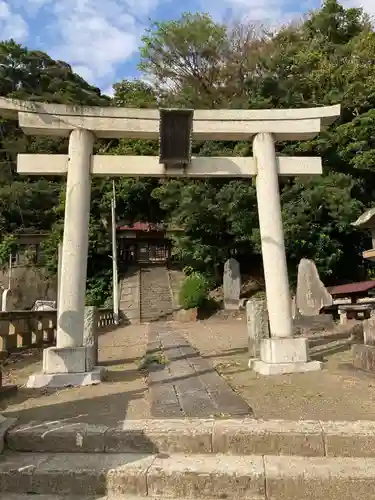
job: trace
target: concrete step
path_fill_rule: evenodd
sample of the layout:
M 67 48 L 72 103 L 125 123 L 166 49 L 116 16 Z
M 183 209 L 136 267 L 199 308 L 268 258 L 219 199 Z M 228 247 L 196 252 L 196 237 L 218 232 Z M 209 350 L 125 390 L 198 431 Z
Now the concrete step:
M 52 454 L 10 453 L 3 455 L 0 465 L 0 495 L 3 500 L 3 493 L 78 495 L 89 496 L 104 496 L 129 495 L 173 498 L 234 499 L 263 500 L 267 499 L 284 500 L 350 500 L 358 499 L 375 500 L 375 458 L 351 458 L 272 456 L 251 455 L 247 456 L 177 454 L 169 455 L 104 454 Z
M 10 493 L 2 493 L 1 500 L 163 500 L 163 496 L 159 497 L 143 496 L 121 495 L 107 495 L 103 496 L 93 495 L 88 496 L 76 495 L 66 494 L 68 495 L 48 494 L 32 494 Z M 167 499 L 170 500 L 176 500 L 174 499 Z
M 7 493 L 2 493 L 1 500 L 163 500 L 164 496 L 158 497 L 153 497 L 149 496 L 141 497 L 143 496 L 120 495 L 91 496 L 73 495 L 67 494 L 69 495 L 40 494 L 42 495 L 35 494 Z M 167 499 L 170 500 L 176 500 L 174 499 Z
M 71 495 L 65 495 L 43 494 L 40 495 L 36 494 L 32 494 L 10 493 L 2 493 L 1 500 L 122 500 L 121 497 L 103 497 L 93 496 Z
M 214 453 L 240 455 L 277 455 L 351 457 L 375 457 L 375 421 L 342 422 L 269 420 L 265 421 L 247 418 L 230 420 L 196 419 L 125 420 L 119 427 L 111 428 L 104 426 L 79 423 L 66 425 L 59 421 L 15 426 L 8 431 L 5 437 L 7 449 L 19 452 L 68 453 L 179 453 L 210 454 Z

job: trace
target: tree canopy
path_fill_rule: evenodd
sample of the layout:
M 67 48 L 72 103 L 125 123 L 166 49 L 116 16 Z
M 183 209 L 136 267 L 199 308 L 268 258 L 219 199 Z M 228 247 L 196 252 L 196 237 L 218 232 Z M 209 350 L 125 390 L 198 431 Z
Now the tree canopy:
M 313 258 L 327 284 L 359 279 L 371 272 L 361 258 L 361 250 L 370 246 L 368 236 L 355 230 L 351 224 L 364 209 L 373 205 L 375 197 L 375 32 L 369 16 L 360 8 L 345 8 L 336 0 L 326 0 L 321 9 L 309 13 L 303 20 L 289 24 L 274 32 L 250 23 L 229 25 L 215 22 L 207 13 L 185 13 L 180 19 L 155 23 L 142 36 L 139 67 L 143 75 L 142 80 L 125 80 L 114 84 L 114 97 L 110 99 L 73 72 L 67 63 L 52 60 L 46 53 L 30 50 L 10 40 L 0 43 L 0 95 L 48 102 L 152 108 L 163 106 L 242 109 L 303 107 L 342 103 L 342 117 L 314 140 L 278 143 L 278 155 L 318 155 L 323 158 L 324 175 L 313 178 L 291 178 L 281 182 L 281 194 L 287 254 L 292 282 L 300 257 Z M 173 255 L 185 264 L 216 276 L 229 256 L 236 256 L 244 270 L 251 271 L 260 265 L 261 259 L 255 188 L 252 182 L 232 180 L 170 180 L 122 178 L 116 181 L 118 218 L 130 222 L 140 220 L 178 225 L 184 230 L 174 237 Z M 67 153 L 67 140 L 25 136 L 14 121 L 0 120 L 0 233 L 3 242 L 19 230 L 46 230 L 51 234 L 45 249 L 51 270 L 56 262 L 56 242 L 63 231 L 64 181 L 58 178 L 23 178 L 15 173 L 16 154 L 22 152 Z M 102 303 L 110 284 L 110 239 L 104 221 L 109 214 L 112 186 L 109 179 L 93 179 L 88 278 L 90 301 Z M 158 141 L 124 140 L 103 141 L 96 142 L 96 151 L 102 154 L 133 155 L 158 155 Z M 251 156 L 251 142 L 206 141 L 193 143 L 193 154 L 200 156 Z

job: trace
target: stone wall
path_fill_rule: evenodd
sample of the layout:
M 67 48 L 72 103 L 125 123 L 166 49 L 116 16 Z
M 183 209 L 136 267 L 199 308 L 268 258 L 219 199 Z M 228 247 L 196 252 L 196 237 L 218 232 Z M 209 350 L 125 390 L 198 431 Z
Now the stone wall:
M 12 269 L 12 295 L 8 301 L 8 310 L 18 310 L 31 309 L 37 299 L 57 301 L 57 276 L 51 276 L 49 272 L 42 267 L 18 266 Z M 8 270 L 0 270 L 0 283 L 3 289 L 8 287 Z

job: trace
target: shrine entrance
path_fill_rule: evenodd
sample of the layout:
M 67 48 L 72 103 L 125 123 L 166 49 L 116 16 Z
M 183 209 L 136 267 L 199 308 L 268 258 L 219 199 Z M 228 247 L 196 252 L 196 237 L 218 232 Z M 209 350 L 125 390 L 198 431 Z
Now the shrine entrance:
M 171 243 L 166 230 L 162 224 L 154 224 L 138 222 L 131 225 L 121 225 L 117 227 L 117 237 L 120 261 L 124 264 L 140 263 L 138 264 L 166 263 L 170 260 L 171 254 Z
M 261 374 L 267 375 L 321 370 L 321 362 L 309 359 L 308 338 L 295 337 L 284 238 L 279 187 L 279 176 L 321 175 L 322 171 L 321 157 L 277 156 L 277 142 L 306 140 L 317 136 L 323 127 L 330 126 L 340 115 L 340 106 L 293 109 L 267 109 L 255 110 L 233 109 L 198 110 L 188 109 L 143 109 L 110 107 L 102 108 L 71 106 L 0 98 L 0 116 L 17 119 L 19 126 L 26 134 L 69 137 L 68 155 L 19 154 L 17 158 L 17 173 L 27 175 L 66 175 L 65 219 L 61 261 L 61 281 L 59 288 L 57 337 L 56 348 L 46 349 L 43 354 L 43 373 L 34 376 L 28 387 L 41 387 L 56 378 L 64 386 L 98 377 L 102 375 L 87 364 L 87 350 L 84 344 L 85 302 L 92 176 L 116 177 L 197 178 L 255 178 L 259 224 L 270 333 L 270 338 L 262 339 L 260 358 L 251 363 L 252 369 Z M 93 154 L 96 139 L 121 139 L 160 140 L 159 156 L 118 156 Z M 253 157 L 192 157 L 192 140 L 205 141 L 252 141 Z M 141 258 L 159 258 L 160 251 L 148 237 L 146 245 L 136 248 L 141 250 Z

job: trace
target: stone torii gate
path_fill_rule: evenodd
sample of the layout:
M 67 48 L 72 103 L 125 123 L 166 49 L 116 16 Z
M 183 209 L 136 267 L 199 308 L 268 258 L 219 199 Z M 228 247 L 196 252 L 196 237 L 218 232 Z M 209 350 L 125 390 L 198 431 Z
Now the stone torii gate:
M 291 305 L 281 213 L 278 176 L 313 175 L 322 173 L 321 159 L 314 157 L 276 157 L 275 141 L 310 139 L 317 135 L 323 126 L 331 124 L 340 114 L 340 106 L 299 109 L 271 110 L 163 110 L 70 106 L 13 100 L 0 98 L 0 116 L 17 120 L 25 134 L 69 137 L 69 150 L 67 155 L 18 155 L 17 173 L 31 175 L 67 175 L 67 182 L 61 277 L 58 310 L 57 345 L 44 350 L 43 373 L 33 375 L 29 385 L 38 386 L 49 385 L 60 386 L 98 383 L 101 377 L 100 369 L 88 365 L 83 339 L 90 201 L 90 175 L 117 176 L 193 177 L 198 178 L 219 177 L 249 178 L 255 175 L 263 261 L 271 337 L 262 341 L 260 360 L 254 362 L 253 369 L 262 374 L 287 373 L 320 369 L 320 362 L 309 360 L 306 339 L 293 337 Z M 160 157 L 92 155 L 95 138 L 159 139 L 161 146 Z M 253 157 L 190 158 L 191 138 L 199 140 L 253 140 Z

